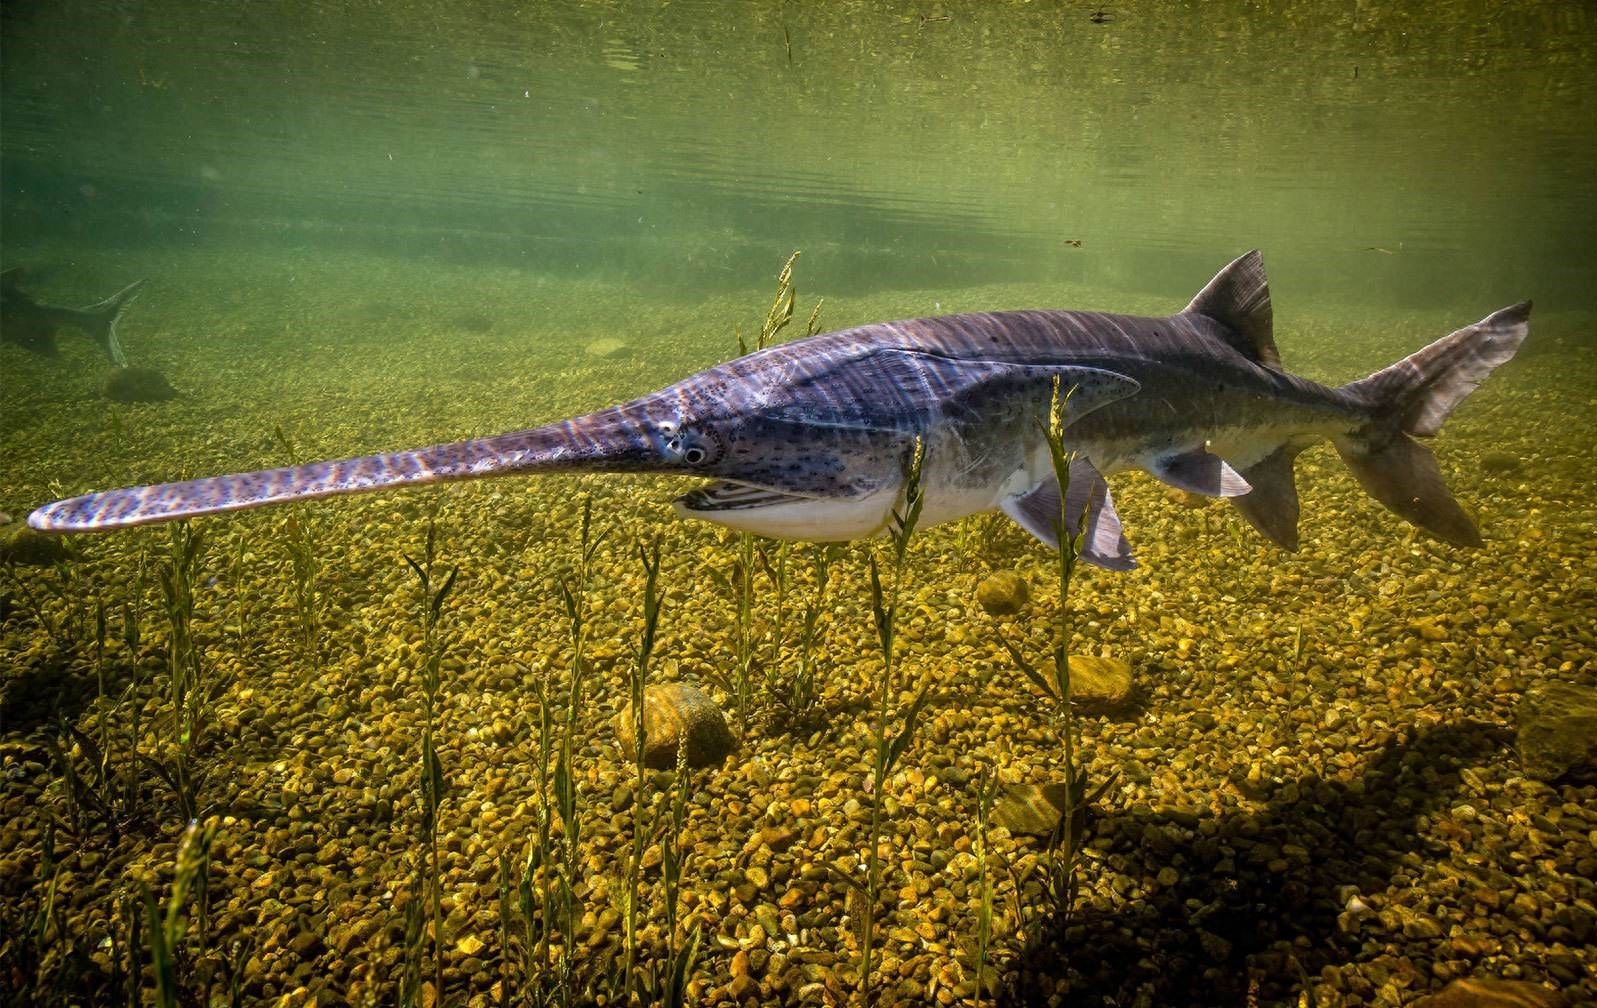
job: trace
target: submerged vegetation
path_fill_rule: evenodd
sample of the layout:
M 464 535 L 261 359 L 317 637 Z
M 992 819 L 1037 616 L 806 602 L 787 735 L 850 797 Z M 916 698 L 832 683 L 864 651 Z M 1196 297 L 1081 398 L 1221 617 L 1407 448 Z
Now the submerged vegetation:
M 400 1004 L 437 1003 L 444 995 L 444 970 L 442 899 L 438 822 L 448 784 L 438 752 L 442 695 L 442 666 L 445 644 L 440 628 L 444 607 L 456 583 L 460 567 L 452 566 L 441 577 L 437 565 L 437 501 L 427 519 L 425 543 L 419 560 L 407 554 L 404 559 L 417 578 L 421 628 L 419 690 L 422 700 L 422 734 L 420 750 L 419 787 L 422 815 L 412 893 L 405 916 L 406 968 L 400 992 Z M 431 980 L 423 981 L 422 932 L 431 938 Z
M 1404 1004 L 1458 976 L 1496 973 L 1584 990 L 1594 933 L 1591 787 L 1526 779 L 1507 734 L 1519 691 L 1545 678 L 1590 676 L 1588 537 L 1526 510 L 1547 485 L 1574 500 L 1567 477 L 1543 462 L 1546 484 L 1485 484 L 1480 505 L 1515 525 L 1481 562 L 1524 565 L 1510 585 L 1486 591 L 1459 558 L 1362 511 L 1352 483 L 1308 456 L 1303 471 L 1312 539 L 1295 558 L 1272 553 L 1222 511 L 1195 513 L 1135 479 L 1114 486 L 1144 568 L 1111 578 L 1027 541 L 1002 518 L 923 529 L 914 478 L 885 540 L 845 546 L 783 545 L 665 520 L 661 485 L 621 478 L 508 481 L 351 501 L 285 522 L 281 512 L 75 540 L 69 559 L 3 567 L 5 844 L 0 853 L 0 1000 L 52 1005 L 305 1003 L 483 1005 L 843 1003 L 1190 1003 L 1196 990 L 1225 1003 Z M 742 745 L 721 766 L 651 769 L 623 753 L 610 724 L 650 683 L 695 682 L 734 716 Z M 1143 706 L 1112 717 L 1071 704 L 1070 649 L 1120 655 L 1135 664 Z M 1002 814 L 1008 792 L 1066 783 L 1050 836 L 1023 836 Z M 1030 583 L 1031 600 L 1003 618 L 972 604 L 975 581 L 998 568 Z M 791 261 L 778 300 L 769 320 L 792 318 Z M 1483 413 L 1477 431 L 1513 426 Z

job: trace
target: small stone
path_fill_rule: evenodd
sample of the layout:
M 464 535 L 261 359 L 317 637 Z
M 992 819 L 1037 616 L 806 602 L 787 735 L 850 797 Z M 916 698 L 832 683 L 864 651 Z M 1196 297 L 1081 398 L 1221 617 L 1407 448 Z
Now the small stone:
M 1198 934 L 1200 945 L 1211 961 L 1222 963 L 1230 959 L 1233 947 L 1231 942 L 1206 930 L 1199 929 Z
M 1522 468 L 1523 462 L 1519 457 L 1511 453 L 1503 451 L 1489 451 L 1480 456 L 1479 463 L 1482 472 L 1488 475 L 1500 476 L 1514 474 Z
M 1173 502 L 1187 508 L 1196 509 L 1204 509 L 1218 502 L 1218 498 L 1200 494 L 1174 487 L 1167 487 L 1166 492 L 1167 498 Z
M 629 783 L 621 783 L 614 787 L 611 798 L 611 809 L 617 813 L 624 812 L 632 805 L 633 792 Z
M 988 613 L 995 616 L 1012 615 L 1019 612 L 1029 600 L 1029 589 L 1025 580 L 1017 573 L 1010 571 L 998 571 L 983 579 L 976 587 L 976 601 Z
M 308 931 L 299 931 L 290 942 L 289 946 L 296 956 L 302 960 L 314 958 L 324 947 L 322 938 L 314 932 Z

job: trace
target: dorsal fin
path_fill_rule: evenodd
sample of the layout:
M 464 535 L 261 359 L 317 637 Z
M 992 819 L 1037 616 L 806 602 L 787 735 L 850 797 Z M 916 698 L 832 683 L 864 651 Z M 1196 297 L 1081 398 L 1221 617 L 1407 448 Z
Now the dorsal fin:
M 1250 359 L 1271 368 L 1280 368 L 1279 354 L 1273 338 L 1273 317 L 1267 278 L 1259 251 L 1253 249 L 1227 265 L 1193 298 L 1183 312 L 1201 314 L 1221 324 L 1240 339 L 1232 341 L 1234 347 Z

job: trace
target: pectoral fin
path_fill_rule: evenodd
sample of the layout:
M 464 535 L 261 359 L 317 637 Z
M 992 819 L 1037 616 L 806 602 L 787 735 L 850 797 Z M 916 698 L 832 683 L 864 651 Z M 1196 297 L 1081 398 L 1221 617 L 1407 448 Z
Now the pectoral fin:
M 1107 484 L 1102 476 L 1085 458 L 1079 456 L 1071 461 L 1069 488 L 1065 503 L 1065 518 L 1068 527 L 1079 527 L 1085 512 L 1087 525 L 1079 558 L 1097 566 L 1116 571 L 1130 570 L 1136 566 L 1129 543 L 1125 537 Z M 1052 475 L 1026 493 L 1008 499 L 999 505 L 1003 511 L 1042 542 L 1057 550 L 1060 544 L 1056 526 L 1060 515 L 1060 489 L 1057 480 Z
M 1199 446 L 1185 451 L 1158 455 L 1147 461 L 1145 469 L 1166 484 L 1189 492 L 1212 497 L 1236 497 L 1248 493 L 1252 488 L 1248 481 L 1221 458 Z

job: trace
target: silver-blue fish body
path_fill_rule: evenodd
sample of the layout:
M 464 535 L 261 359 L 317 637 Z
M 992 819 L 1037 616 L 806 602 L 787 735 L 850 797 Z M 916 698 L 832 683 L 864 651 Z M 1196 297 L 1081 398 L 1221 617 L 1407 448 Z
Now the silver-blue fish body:
M 98 530 L 388 487 L 521 473 L 650 472 L 702 475 L 715 481 L 676 500 L 677 513 L 775 537 L 825 541 L 858 539 L 881 532 L 900 503 L 916 443 L 924 448 L 922 522 L 929 525 L 999 508 L 1040 539 L 1057 547 L 1061 510 L 1069 527 L 1086 529 L 1083 558 L 1114 570 L 1133 565 L 1104 475 L 1136 468 L 1189 492 L 1225 497 L 1264 535 L 1289 550 L 1297 547 L 1298 504 L 1291 466 L 1300 449 L 1329 438 L 1369 492 L 1406 519 L 1456 544 L 1478 544 L 1478 532 L 1443 487 L 1433 456 L 1412 438 L 1434 435 L 1452 408 L 1494 368 L 1511 357 L 1528 331 L 1528 302 L 1506 308 L 1358 382 L 1332 389 L 1284 372 L 1273 341 L 1270 299 L 1261 258 L 1252 251 L 1227 266 L 1180 312 L 1163 318 L 1055 310 L 977 313 L 874 324 L 794 341 L 741 357 L 627 403 L 533 429 L 447 445 L 85 495 L 43 506 L 28 518 L 35 529 L 58 531 Z M 1055 396 L 1063 396 L 1064 442 L 1074 453 L 1067 489 L 1056 482 L 1043 433 Z

